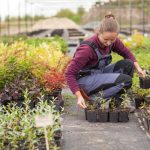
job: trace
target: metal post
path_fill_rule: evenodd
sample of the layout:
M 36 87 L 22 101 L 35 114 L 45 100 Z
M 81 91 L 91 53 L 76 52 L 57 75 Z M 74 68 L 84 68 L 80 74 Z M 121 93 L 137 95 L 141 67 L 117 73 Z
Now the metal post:
M 34 3 L 31 3 L 31 29 L 33 32 L 33 28 L 34 20 L 33 7 Z
M 1 13 L 0 16 L 0 37 L 1 35 L 1 30 L 2 26 L 1 21 Z
M 10 34 L 10 21 L 9 10 L 10 12 L 9 8 L 10 10 L 9 5 L 9 0 L 7 0 L 8 4 L 7 5 L 8 12 L 8 16 L 7 20 L 8 18 L 7 23 L 7 32 L 9 36 Z
M 132 0 L 129 0 L 129 4 L 130 12 L 130 34 L 132 34 Z
M 143 30 L 143 34 L 145 34 L 145 19 L 144 6 L 144 0 L 142 0 L 142 22 Z
M 119 19 L 120 29 L 121 31 L 121 14 L 119 12 Z M 120 3 L 121 5 L 120 1 L 121 0 L 118 0 L 118 9 L 122 8 L 119 6 L 121 6 Z
M 32 27 L 32 32 L 34 30 L 33 25 L 34 27 L 35 21 L 35 3 L 33 6 L 33 14 Z
M 25 30 L 27 34 L 28 30 L 28 23 L 27 20 L 28 22 L 27 16 L 28 18 L 27 13 L 27 0 L 25 0 L 25 27 L 26 29 Z
M 21 5 L 20 4 L 20 0 L 19 0 L 18 5 L 18 34 L 22 33 L 21 32 L 21 27 L 20 22 L 21 20 L 20 15 L 21 17 L 20 13 L 20 9 Z

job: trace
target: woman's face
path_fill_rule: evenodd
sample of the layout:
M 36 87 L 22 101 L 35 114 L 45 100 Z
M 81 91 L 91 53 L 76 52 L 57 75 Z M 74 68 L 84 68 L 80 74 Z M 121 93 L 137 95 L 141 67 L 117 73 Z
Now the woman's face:
M 118 35 L 118 33 L 114 32 L 105 32 L 103 33 L 98 35 L 98 37 L 101 42 L 104 46 L 109 46 L 113 43 L 114 43 Z

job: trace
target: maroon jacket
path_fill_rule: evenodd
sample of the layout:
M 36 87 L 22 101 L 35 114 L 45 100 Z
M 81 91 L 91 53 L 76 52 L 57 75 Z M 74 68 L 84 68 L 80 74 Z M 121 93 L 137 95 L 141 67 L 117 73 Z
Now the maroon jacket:
M 90 46 L 86 45 L 80 45 L 76 50 L 75 54 L 66 71 L 65 76 L 67 83 L 69 87 L 73 93 L 74 94 L 79 90 L 79 86 L 77 82 L 76 77 L 77 73 L 84 67 L 86 66 L 90 66 L 96 63 L 97 61 L 97 56 L 95 52 Z M 113 43 L 112 51 L 118 54 L 126 59 L 130 59 L 134 62 L 136 61 L 135 57 L 133 55 L 129 50 L 129 49 L 125 47 L 123 43 L 117 38 L 114 44 Z M 107 45 L 107 47 L 103 45 L 102 44 L 99 40 L 97 35 L 95 35 L 90 38 L 86 40 L 91 41 L 93 41 L 98 47 L 102 55 L 103 54 L 108 54 L 110 49 Z

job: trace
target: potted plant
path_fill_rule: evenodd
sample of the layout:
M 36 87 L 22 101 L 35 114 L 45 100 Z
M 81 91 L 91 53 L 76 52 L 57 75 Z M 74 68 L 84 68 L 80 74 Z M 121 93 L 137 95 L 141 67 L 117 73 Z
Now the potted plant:
M 128 122 L 129 120 L 129 107 L 131 99 L 128 97 L 127 93 L 123 94 L 122 93 L 121 97 L 123 101 L 121 102 L 119 114 L 119 122 Z
M 64 102 L 62 98 L 61 92 L 63 87 L 66 85 L 65 82 L 64 73 L 62 72 L 57 71 L 56 68 L 51 68 L 51 70 L 50 71 L 45 73 L 43 79 L 44 77 L 44 85 L 46 90 L 48 103 L 49 102 L 55 99 L 56 106 L 60 108 L 57 109 L 61 109 L 61 107 L 63 107 Z
M 146 103 L 150 105 L 150 94 L 144 96 L 146 97 L 144 98 Z
M 98 110 L 98 121 L 101 122 L 108 122 L 108 105 L 107 100 L 103 99 L 100 101 L 100 108 Z
M 140 77 L 140 87 L 144 89 L 149 89 L 150 87 L 150 71 L 147 70 L 146 73 L 146 77 Z
M 90 122 L 96 122 L 97 120 L 97 108 L 96 110 L 97 102 L 95 101 L 91 102 L 91 100 L 88 104 L 86 111 L 85 118 Z
M 118 121 L 118 116 L 119 114 L 116 106 L 116 102 L 113 98 L 110 103 L 110 107 L 109 116 L 109 121 L 112 122 L 117 123 Z
M 144 97 L 147 92 L 145 89 L 140 89 L 139 87 L 135 87 L 135 90 L 133 96 L 134 94 L 135 105 L 136 109 L 139 109 L 144 102 L 144 100 L 145 102 Z

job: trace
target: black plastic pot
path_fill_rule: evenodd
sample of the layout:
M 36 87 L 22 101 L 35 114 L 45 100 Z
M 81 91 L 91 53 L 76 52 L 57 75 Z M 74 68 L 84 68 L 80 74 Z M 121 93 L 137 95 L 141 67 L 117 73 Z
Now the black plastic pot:
M 55 90 L 48 95 L 48 98 L 51 100 L 53 100 L 53 98 L 58 98 L 59 95 L 61 95 L 62 89 L 57 89 L 59 90 Z
M 53 137 L 54 135 L 54 140 L 60 140 L 62 136 L 62 134 L 61 130 L 57 130 L 56 132 L 55 130 Z
M 96 122 L 97 120 L 97 110 L 91 111 L 92 110 L 87 110 L 87 120 L 90 122 Z
M 64 101 L 61 93 L 62 91 L 62 89 L 57 89 L 59 90 L 56 90 L 45 96 L 45 101 L 47 101 L 49 105 L 50 104 L 51 104 L 52 101 L 54 101 L 55 109 L 56 110 L 60 112 L 61 112 L 63 107 L 64 107 Z
M 87 108 L 84 109 L 85 113 L 85 120 L 87 120 Z
M 141 106 L 143 102 L 144 104 L 144 98 L 142 97 L 135 97 L 135 105 L 136 109 L 139 109 Z
M 19 108 L 23 107 L 23 101 L 17 101 L 16 104 L 16 106 L 21 107 Z
M 104 111 L 99 110 L 98 113 L 97 118 L 98 122 L 108 122 L 108 110 L 104 110 Z
M 117 123 L 118 122 L 118 118 L 119 114 L 118 111 L 110 111 L 109 114 L 109 121 L 112 122 Z
M 55 103 L 55 110 L 59 111 L 60 112 L 61 112 L 63 107 L 64 107 L 64 101 L 61 97 L 61 99 L 57 98 L 59 99 L 55 100 L 54 105 Z
M 150 77 L 143 77 L 145 78 L 141 77 L 139 78 L 140 80 L 140 87 L 144 89 L 149 89 L 150 87 Z
M 144 98 L 147 104 L 150 104 L 150 95 L 146 96 L 144 97 L 146 98 Z
M 29 149 L 28 145 L 29 147 L 29 143 L 26 143 L 25 145 L 25 140 L 21 140 L 19 143 L 19 145 L 17 149 L 18 150 L 28 150 Z
M 40 150 L 46 150 L 46 147 L 45 138 L 41 138 L 39 139 L 38 148 Z
M 12 145 L 9 143 L 4 143 L 4 145 L 5 149 L 10 150 L 12 149 Z
M 121 110 L 119 113 L 119 122 L 128 122 L 129 120 L 129 111 L 127 110 Z

